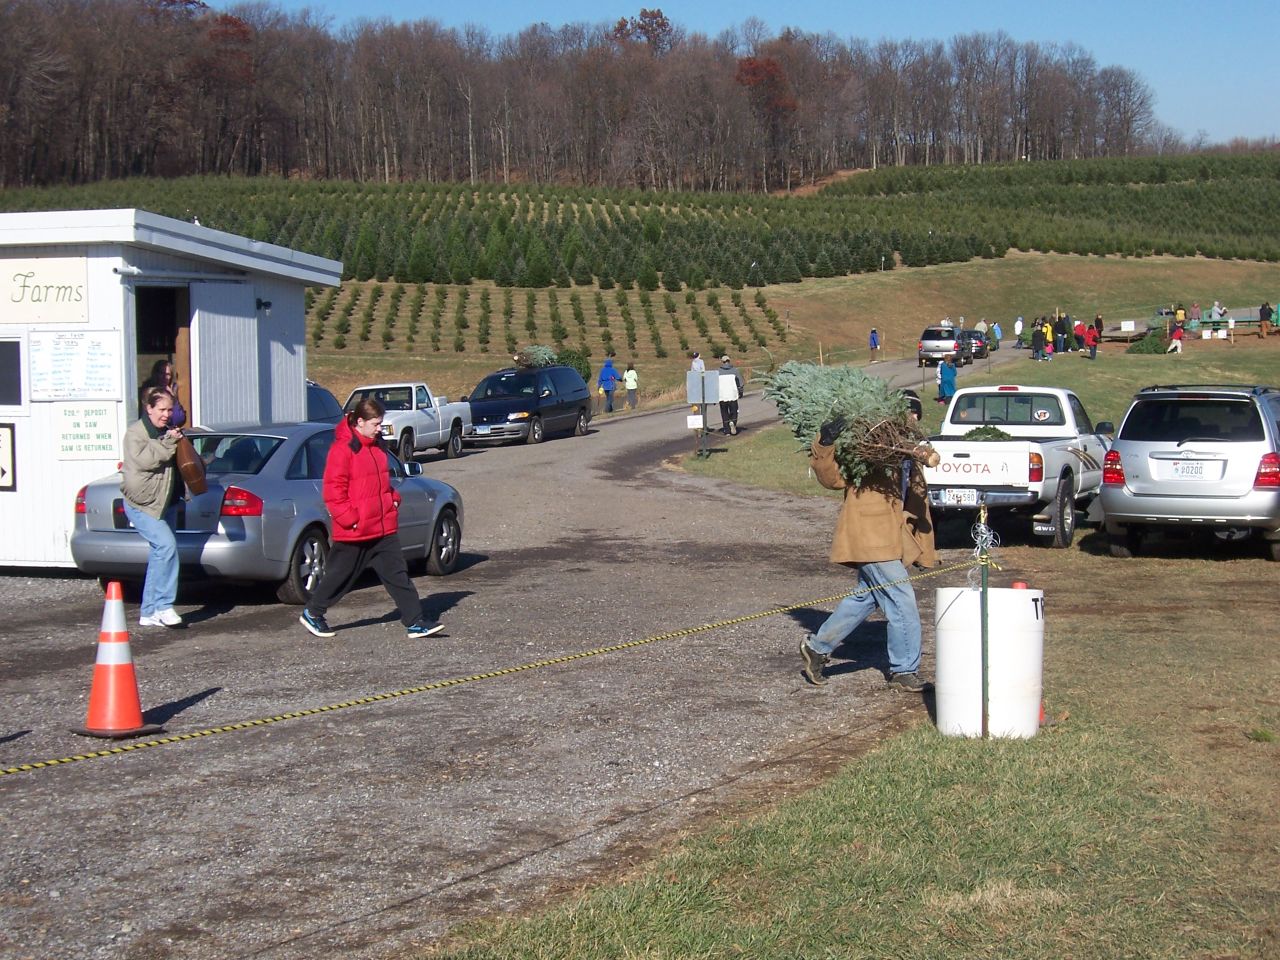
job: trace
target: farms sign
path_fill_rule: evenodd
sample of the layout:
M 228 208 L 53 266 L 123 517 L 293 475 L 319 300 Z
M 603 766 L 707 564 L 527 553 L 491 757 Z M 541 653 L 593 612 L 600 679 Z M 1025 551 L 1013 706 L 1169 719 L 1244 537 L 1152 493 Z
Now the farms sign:
M 24 258 L 0 261 L 0 323 L 66 323 L 87 321 L 87 276 L 86 261 L 81 258 Z

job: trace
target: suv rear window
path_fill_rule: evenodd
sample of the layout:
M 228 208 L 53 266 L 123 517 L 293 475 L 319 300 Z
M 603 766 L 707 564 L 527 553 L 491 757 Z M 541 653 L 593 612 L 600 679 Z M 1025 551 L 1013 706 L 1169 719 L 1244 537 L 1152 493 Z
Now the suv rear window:
M 953 328 L 928 328 L 923 333 L 920 339 L 925 340 L 950 340 L 954 341 L 958 339 L 958 332 Z
M 1263 424 L 1255 405 L 1248 399 L 1198 399 L 1168 397 L 1137 400 L 1123 423 L 1118 439 L 1142 442 L 1179 442 L 1190 438 L 1231 442 L 1257 442 L 1265 439 Z

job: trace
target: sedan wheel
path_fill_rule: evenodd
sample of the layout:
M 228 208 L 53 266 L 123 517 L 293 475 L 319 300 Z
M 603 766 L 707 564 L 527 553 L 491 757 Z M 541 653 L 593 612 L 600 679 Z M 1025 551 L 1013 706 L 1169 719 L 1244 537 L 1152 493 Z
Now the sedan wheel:
M 323 577 L 329 550 L 329 540 L 323 528 L 313 527 L 305 531 L 296 544 L 290 559 L 289 575 L 277 588 L 277 597 L 282 602 L 290 604 L 305 604 Z
M 451 574 L 456 568 L 460 557 L 461 547 L 461 528 L 453 510 L 445 508 L 437 519 L 431 542 L 429 546 L 427 560 L 427 571 L 429 575 L 440 576 Z

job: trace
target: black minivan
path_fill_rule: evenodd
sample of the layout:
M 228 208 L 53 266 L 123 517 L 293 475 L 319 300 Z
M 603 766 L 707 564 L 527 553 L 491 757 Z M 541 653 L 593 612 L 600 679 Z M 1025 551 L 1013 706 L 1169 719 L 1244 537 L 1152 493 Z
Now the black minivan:
M 517 441 L 540 443 L 546 435 L 560 432 L 586 434 L 592 411 L 590 391 L 578 372 L 569 366 L 554 365 L 540 368 L 509 368 L 497 371 L 485 377 L 467 399 L 471 407 L 471 424 L 464 435 L 464 443 L 471 445 Z

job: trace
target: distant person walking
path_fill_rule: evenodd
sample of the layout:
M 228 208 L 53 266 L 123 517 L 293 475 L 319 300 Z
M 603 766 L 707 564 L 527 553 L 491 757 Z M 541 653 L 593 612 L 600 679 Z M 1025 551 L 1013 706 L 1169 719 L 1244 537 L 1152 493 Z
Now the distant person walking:
M 705 363 L 700 356 L 699 352 L 692 352 L 690 370 L 701 373 L 705 371 Z
M 995 350 L 999 350 L 1003 335 L 1001 324 L 997 321 L 993 323 L 991 330 L 992 336 L 992 345 L 991 349 Z
M 1260 338 L 1266 338 L 1270 332 L 1271 324 L 1274 313 L 1273 309 L 1269 303 L 1264 301 L 1259 311 L 1259 334 Z
M 725 380 L 731 376 L 733 380 L 733 398 L 728 400 L 720 399 L 719 405 L 722 422 L 721 433 L 737 435 L 738 429 L 737 425 L 739 400 L 743 393 L 744 384 L 740 374 L 728 355 L 722 357 L 719 369 L 721 394 L 726 388 Z
M 1031 340 L 1032 360 L 1040 361 L 1045 358 L 1045 354 L 1046 336 L 1044 327 L 1037 325 L 1032 329 Z
M 1084 336 L 1084 343 L 1089 351 L 1089 359 L 1092 360 L 1096 359 L 1097 349 L 1099 341 L 1099 334 L 1096 326 L 1091 325 L 1086 328 Z
M 939 365 L 937 374 L 938 394 L 938 403 L 947 404 L 956 391 L 956 381 L 957 371 L 955 355 L 949 353 Z
M 871 357 L 871 362 L 877 362 L 879 358 L 879 353 L 881 344 L 877 328 L 872 327 L 869 336 L 869 350 Z
M 1024 323 L 1022 316 L 1018 316 L 1015 321 L 1013 329 L 1015 340 L 1015 349 L 1022 349 L 1022 339 Z
M 614 413 L 614 393 L 621 376 L 613 364 L 613 354 L 611 353 L 606 359 L 598 376 L 598 388 L 604 391 L 604 413 Z
M 443 630 L 442 624 L 422 616 L 421 601 L 408 571 L 398 532 L 399 493 L 391 487 L 388 455 L 381 431 L 385 409 L 377 399 L 367 398 L 358 402 L 337 424 L 323 473 L 323 496 L 331 521 L 333 543 L 322 579 L 298 619 L 316 637 L 327 638 L 335 635 L 324 617 L 329 607 L 343 597 L 367 568 L 372 568 L 395 603 L 410 640 L 425 638 Z
M 626 403 L 629 409 L 633 410 L 637 409 L 639 377 L 633 363 L 629 363 L 626 370 L 623 375 L 623 384 L 626 391 Z
M 1165 353 L 1174 353 L 1181 354 L 1183 345 L 1184 329 L 1182 323 L 1175 323 L 1171 335 L 1170 343 Z

